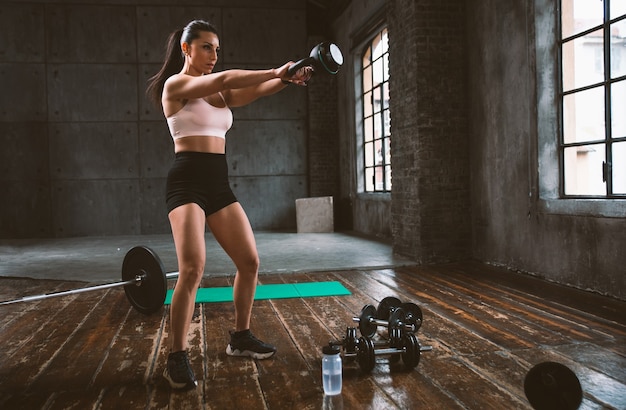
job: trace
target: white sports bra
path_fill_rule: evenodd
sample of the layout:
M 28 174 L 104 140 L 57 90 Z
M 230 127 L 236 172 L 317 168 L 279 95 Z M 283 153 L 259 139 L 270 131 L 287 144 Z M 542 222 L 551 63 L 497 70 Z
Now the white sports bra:
M 199 99 L 189 99 L 182 109 L 167 118 L 167 121 L 171 135 L 174 140 L 188 136 L 213 136 L 225 138 L 226 132 L 231 128 L 233 121 L 232 113 L 228 106 L 222 107 L 216 107 L 210 104 L 205 100 L 201 98 Z M 224 98 L 221 93 L 218 93 L 224 102 Z

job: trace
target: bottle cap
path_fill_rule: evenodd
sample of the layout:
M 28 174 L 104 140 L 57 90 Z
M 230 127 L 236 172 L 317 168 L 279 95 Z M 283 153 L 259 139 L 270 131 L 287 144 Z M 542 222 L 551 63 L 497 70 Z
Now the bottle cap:
M 332 355 L 339 354 L 340 352 L 340 347 L 336 345 L 328 345 L 323 347 L 323 354 L 328 355 Z

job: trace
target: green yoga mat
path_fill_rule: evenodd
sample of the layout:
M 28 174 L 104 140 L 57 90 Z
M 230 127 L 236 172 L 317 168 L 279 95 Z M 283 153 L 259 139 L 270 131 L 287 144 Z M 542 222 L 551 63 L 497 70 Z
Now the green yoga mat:
M 329 281 L 327 282 L 313 282 L 286 284 L 279 284 L 257 285 L 255 299 L 256 300 L 315 297 L 349 295 L 352 293 L 339 282 L 335 281 Z M 223 302 L 228 302 L 233 300 L 233 287 L 216 287 L 212 288 L 199 288 L 196 297 L 196 303 Z M 173 290 L 169 289 L 167 292 L 165 303 L 166 305 L 171 304 Z

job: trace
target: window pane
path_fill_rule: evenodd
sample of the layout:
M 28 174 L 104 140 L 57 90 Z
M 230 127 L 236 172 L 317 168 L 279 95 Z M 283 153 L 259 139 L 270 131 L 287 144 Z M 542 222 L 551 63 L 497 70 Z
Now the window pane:
M 391 190 L 392 185 L 391 170 L 391 166 L 389 165 L 388 164 L 385 168 L 385 180 L 386 188 L 387 190 Z
M 597 83 L 604 80 L 604 62 L 602 29 L 588 35 L 568 42 L 563 45 L 563 92 Z
M 379 59 L 373 62 L 373 78 L 374 86 L 376 86 L 383 82 L 384 79 L 383 74 L 384 76 L 383 65 L 383 59 Z
M 382 86 L 383 90 L 382 95 L 383 93 L 383 109 L 387 109 L 389 106 L 389 86 L 387 82 L 384 82 Z
M 385 144 L 385 156 L 384 160 L 385 164 L 390 164 L 391 162 L 391 157 L 390 140 L 391 139 L 387 138 L 384 140 Z
M 606 183 L 602 181 L 603 160 L 605 162 L 605 148 L 604 144 L 591 145 L 565 148 L 564 153 L 564 165 L 565 195 L 606 195 Z
M 388 81 L 389 77 L 389 67 L 388 54 L 385 54 L 383 57 L 383 62 L 384 66 L 383 71 L 383 77 L 384 81 Z
M 604 13 L 604 5 L 603 1 L 593 0 L 562 0 L 561 22 L 562 26 L 562 38 L 566 38 L 586 30 L 603 23 Z M 612 3 L 617 1 L 613 0 Z
M 376 87 L 373 91 L 373 100 L 374 112 L 377 113 L 381 111 L 382 105 L 382 91 L 381 87 Z
M 365 117 L 370 116 L 371 116 L 373 111 L 372 108 L 372 94 L 371 92 L 367 92 L 366 94 L 365 92 L 363 99 L 364 115 Z
M 381 116 L 382 115 L 378 114 L 374 116 L 374 138 L 382 138 L 383 136 L 383 132 Z
M 388 33 L 387 29 L 384 29 L 381 34 L 382 39 L 381 43 L 382 51 L 383 54 L 388 53 Z
M 611 78 L 615 78 L 626 75 L 626 18 L 616 23 L 611 24 L 611 74 Z M 626 4 L 626 0 L 622 3 Z
M 613 182 L 613 193 L 618 194 L 626 194 L 626 142 L 622 142 L 613 144 L 612 149 L 612 166 L 613 170 L 612 174 Z
M 368 47 L 364 53 L 363 55 L 362 62 L 362 66 L 364 67 L 368 66 L 371 62 L 371 47 Z
M 386 41 L 383 41 L 383 39 L 381 35 L 377 35 L 372 42 L 372 49 L 373 51 L 372 60 L 375 60 L 381 56 L 386 50 Z
M 388 138 L 391 134 L 391 128 L 390 111 L 386 109 L 383 113 L 384 117 L 384 136 Z
M 374 191 L 374 169 L 372 168 L 366 168 L 365 171 L 365 188 L 367 192 L 371 192 Z
M 384 190 L 384 182 L 383 167 L 379 166 L 375 167 L 375 190 L 380 191 Z
M 570 143 L 588 141 L 601 140 L 605 138 L 604 105 L 604 91 L 603 87 L 598 87 L 565 96 L 563 100 L 563 123 L 564 143 Z
M 364 120 L 364 139 L 366 142 L 374 140 L 373 139 L 373 117 L 369 117 Z
M 369 142 L 364 145 L 365 159 L 365 166 L 368 167 L 375 165 L 374 145 L 373 142 Z
M 611 120 L 612 124 L 612 137 L 617 138 L 626 137 L 626 80 L 621 81 L 611 85 L 611 110 L 612 116 Z
M 363 92 L 366 92 L 371 90 L 372 86 L 372 68 L 373 67 L 369 66 L 363 70 Z
M 626 14 L 626 3 L 622 0 L 612 0 L 610 6 L 610 18 L 611 20 Z

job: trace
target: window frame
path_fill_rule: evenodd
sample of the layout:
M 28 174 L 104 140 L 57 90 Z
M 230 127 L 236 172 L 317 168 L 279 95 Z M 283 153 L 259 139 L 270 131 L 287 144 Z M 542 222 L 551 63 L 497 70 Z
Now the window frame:
M 613 155 L 613 144 L 626 142 L 626 136 L 616 137 L 612 136 L 612 100 L 611 93 L 612 85 L 622 81 L 626 81 L 626 74 L 612 79 L 612 61 L 613 47 L 611 41 L 611 24 L 621 21 L 626 21 L 626 16 L 620 16 L 616 18 L 610 15 L 610 0 L 603 1 L 603 15 L 602 22 L 591 26 L 579 32 L 575 32 L 563 38 L 563 27 L 562 16 L 563 0 L 556 0 L 556 23 L 558 63 L 558 104 L 559 136 L 558 158 L 559 170 L 559 197 L 566 199 L 626 199 L 626 193 L 613 193 L 613 171 L 612 167 Z M 601 88 L 604 94 L 604 134 L 602 139 L 566 142 L 565 127 L 565 98 L 598 88 Z M 564 80 L 563 51 L 566 46 L 598 30 L 602 30 L 603 80 L 575 87 L 564 91 Z M 566 193 L 566 149 L 581 149 L 594 145 L 602 145 L 604 153 L 601 172 L 605 189 L 603 194 L 580 194 Z
M 531 181 L 534 181 L 530 199 L 536 198 L 536 202 L 532 201 L 532 208 L 540 214 L 574 216 L 585 216 L 615 218 L 626 218 L 626 200 L 615 198 L 563 198 L 560 194 L 560 176 L 558 148 L 560 136 L 559 104 L 558 91 L 560 65 L 557 59 L 560 35 L 558 31 L 558 21 L 559 15 L 558 0 L 534 0 L 533 17 L 530 21 L 529 33 L 534 33 L 534 38 L 530 40 L 529 46 L 533 48 L 531 55 L 534 55 L 535 75 L 536 115 L 532 123 L 536 130 L 537 138 L 532 150 L 536 153 L 536 166 L 532 170 Z
M 389 47 L 375 59 L 371 60 L 369 65 L 363 66 L 363 60 L 367 50 L 371 48 L 376 38 L 386 33 L 388 38 L 388 29 L 385 23 L 374 27 L 355 50 L 355 105 L 357 137 L 357 169 L 358 193 L 368 195 L 390 195 L 392 187 L 391 177 L 392 169 L 391 153 L 386 151 L 391 149 L 391 135 L 390 126 L 384 118 L 390 118 L 390 108 L 388 103 L 385 107 L 382 101 L 380 110 L 376 111 L 372 102 L 372 113 L 366 115 L 365 96 L 370 92 L 373 100 L 375 90 L 379 89 L 381 93 L 381 102 L 384 98 L 383 93 L 389 94 L 389 75 L 384 78 L 384 72 L 389 72 L 388 66 L 389 62 Z M 376 146 L 375 141 L 380 141 L 382 153 L 379 157 L 383 158 L 381 163 L 375 163 L 376 151 L 372 152 L 373 164 L 369 165 L 367 159 L 366 146 L 370 145 L 375 150 Z M 378 188 L 375 179 L 372 183 L 374 190 L 368 190 L 368 184 L 366 180 L 368 173 L 368 168 L 372 170 L 372 178 L 376 178 L 376 168 L 382 169 L 382 187 Z M 383 67 L 383 81 L 379 84 L 374 85 L 374 63 L 380 60 Z M 372 79 L 372 88 L 364 91 L 364 71 L 370 67 Z M 379 138 L 374 135 L 376 117 L 379 117 L 383 133 Z M 371 140 L 367 139 L 366 125 L 371 118 L 372 136 Z M 385 71 L 384 64 L 388 65 Z

